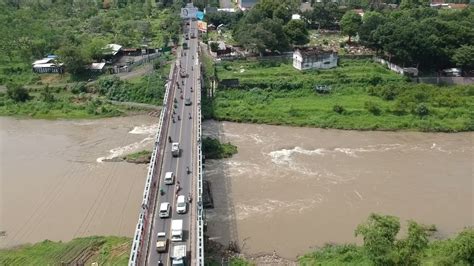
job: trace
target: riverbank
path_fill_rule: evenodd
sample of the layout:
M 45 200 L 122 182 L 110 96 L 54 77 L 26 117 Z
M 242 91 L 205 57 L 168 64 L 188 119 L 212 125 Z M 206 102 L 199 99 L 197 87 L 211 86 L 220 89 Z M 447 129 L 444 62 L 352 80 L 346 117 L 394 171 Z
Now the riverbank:
M 127 265 L 132 242 L 130 238 L 113 236 L 90 236 L 92 237 L 78 238 L 74 239 L 68 242 L 55 242 L 47 240 L 34 244 L 23 245 L 13 248 L 0 250 L 0 265 L 60 265 L 64 264 L 71 265 L 90 265 L 95 262 L 99 265 Z
M 298 71 L 288 61 L 225 61 L 216 65 L 217 75 L 221 83 L 227 79 L 239 79 L 238 88 L 225 88 L 220 86 L 212 99 L 206 99 L 205 117 L 219 120 L 265 124 L 360 130 L 398 130 L 440 132 L 474 131 L 474 125 L 470 112 L 474 107 L 474 86 L 439 86 L 410 83 L 400 76 L 369 60 L 341 59 L 338 68 L 326 70 Z

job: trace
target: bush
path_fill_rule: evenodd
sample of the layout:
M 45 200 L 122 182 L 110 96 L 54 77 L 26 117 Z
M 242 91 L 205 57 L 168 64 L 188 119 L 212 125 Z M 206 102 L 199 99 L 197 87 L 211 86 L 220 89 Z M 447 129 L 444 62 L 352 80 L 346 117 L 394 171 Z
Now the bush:
M 377 116 L 381 114 L 381 109 L 379 105 L 371 101 L 366 101 L 364 105 L 365 109 L 367 110 L 374 115 L 378 115 Z
M 345 111 L 344 107 L 338 104 L 337 104 L 333 106 L 333 111 L 340 114 L 343 114 Z
M 414 112 L 417 115 L 421 117 L 423 117 L 429 115 L 429 110 L 427 106 L 425 104 L 421 103 L 422 104 L 419 104 L 415 107 Z
M 31 98 L 29 94 L 27 89 L 20 85 L 14 84 L 12 85 L 8 85 L 7 88 L 7 96 L 15 102 L 24 102 L 30 99 Z

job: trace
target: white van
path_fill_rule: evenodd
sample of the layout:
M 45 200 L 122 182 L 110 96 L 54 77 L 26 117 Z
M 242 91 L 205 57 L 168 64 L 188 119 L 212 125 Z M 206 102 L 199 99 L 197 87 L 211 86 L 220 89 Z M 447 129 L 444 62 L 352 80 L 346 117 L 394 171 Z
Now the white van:
M 170 203 L 166 202 L 162 202 L 164 203 L 161 203 L 159 211 L 159 217 L 162 218 L 166 218 L 170 216 L 170 210 L 171 208 Z
M 186 200 L 184 195 L 179 195 L 177 199 L 177 201 L 176 210 L 178 214 L 182 214 L 186 213 L 187 207 Z
M 164 179 L 164 183 L 168 185 L 172 185 L 174 182 L 174 173 L 172 172 L 166 172 L 165 175 Z

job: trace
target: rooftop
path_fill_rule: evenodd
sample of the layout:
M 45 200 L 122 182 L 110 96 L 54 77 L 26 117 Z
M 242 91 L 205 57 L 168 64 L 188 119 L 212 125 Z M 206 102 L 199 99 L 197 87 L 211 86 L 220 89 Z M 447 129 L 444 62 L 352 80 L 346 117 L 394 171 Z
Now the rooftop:
M 320 47 L 311 47 L 313 48 L 303 49 L 299 49 L 295 50 L 295 52 L 299 52 L 304 57 L 309 57 L 322 54 L 327 54 L 336 53 L 335 51 L 328 49 L 324 49 Z

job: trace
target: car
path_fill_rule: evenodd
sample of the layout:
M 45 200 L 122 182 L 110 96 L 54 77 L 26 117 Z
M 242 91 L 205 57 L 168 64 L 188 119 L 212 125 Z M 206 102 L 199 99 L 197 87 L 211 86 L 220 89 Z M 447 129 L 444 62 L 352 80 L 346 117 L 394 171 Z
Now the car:
M 179 157 L 180 155 L 180 149 L 179 144 L 178 142 L 174 142 L 173 144 L 172 142 L 171 153 L 172 151 L 172 156 L 175 157 Z
M 185 105 L 190 106 L 188 105 L 192 105 L 192 103 L 191 98 L 187 97 L 185 100 Z
M 156 249 L 158 253 L 161 253 L 166 252 L 167 248 L 168 239 L 166 237 L 166 233 L 164 232 L 160 232 L 156 234 L 158 235 L 157 236 Z
M 186 200 L 184 195 L 179 195 L 177 199 L 176 211 L 178 214 L 182 214 L 186 213 L 187 209 L 187 205 Z
M 161 203 L 159 211 L 159 217 L 162 218 L 166 218 L 170 217 L 171 207 L 170 203 L 168 202 L 165 202 Z
M 171 185 L 174 184 L 174 173 L 172 172 L 166 172 L 165 175 L 164 179 L 164 183 L 167 185 Z

